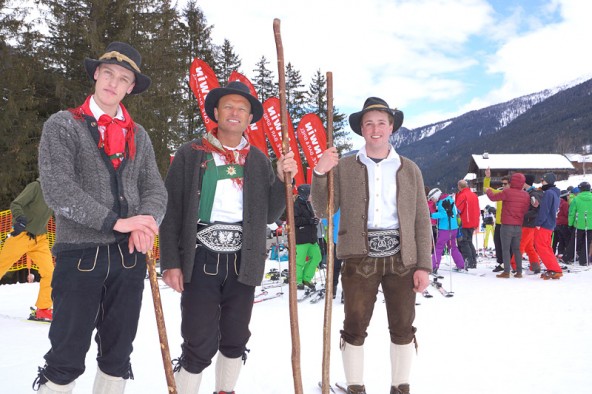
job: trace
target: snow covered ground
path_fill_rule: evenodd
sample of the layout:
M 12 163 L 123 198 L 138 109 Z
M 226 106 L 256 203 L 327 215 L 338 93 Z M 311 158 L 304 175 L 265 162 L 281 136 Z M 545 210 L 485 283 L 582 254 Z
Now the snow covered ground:
M 412 394 L 488 394 L 535 393 L 540 394 L 589 393 L 592 381 L 592 272 L 568 273 L 560 280 L 544 281 L 537 276 L 526 276 L 522 279 L 497 279 L 491 271 L 495 264 L 492 259 L 481 259 L 477 269 L 469 272 L 485 275 L 479 276 L 446 271 L 448 259 L 445 255 L 440 269 L 445 287 L 454 292 L 454 298 L 444 298 L 430 286 L 434 298 L 427 299 L 418 294 L 416 325 L 418 329 L 419 354 L 414 367 Z M 49 347 L 47 336 L 49 324 L 26 321 L 28 311 L 36 297 L 38 284 L 0 285 L 0 393 L 31 393 L 31 385 Z M 283 286 L 284 296 L 255 305 L 251 327 L 252 337 L 247 347 L 251 349 L 236 390 L 239 394 L 272 393 L 282 394 L 293 392 L 291 357 L 291 342 L 287 286 Z M 145 285 L 144 305 L 132 360 L 135 380 L 128 382 L 127 393 L 166 393 L 166 382 L 163 370 L 149 283 Z M 317 384 L 321 376 L 324 302 L 314 304 L 298 303 L 301 346 L 301 364 L 304 393 L 318 393 Z M 390 367 L 386 313 L 382 298 L 379 294 L 365 347 L 366 383 L 368 393 L 388 393 L 390 384 Z M 181 339 L 179 331 L 180 322 L 179 295 L 168 288 L 160 286 L 172 357 L 179 357 Z M 336 300 L 333 304 L 331 366 L 331 381 L 341 381 L 343 377 L 339 347 L 339 332 L 343 319 L 343 306 Z M 77 380 L 76 393 L 91 393 L 96 366 L 95 359 L 96 347 L 94 341 L 87 358 L 87 372 Z M 214 367 L 205 370 L 201 393 L 212 393 L 214 388 Z M 277 261 L 268 261 L 268 267 L 277 267 Z M 277 292 L 280 288 L 269 289 L 270 294 Z

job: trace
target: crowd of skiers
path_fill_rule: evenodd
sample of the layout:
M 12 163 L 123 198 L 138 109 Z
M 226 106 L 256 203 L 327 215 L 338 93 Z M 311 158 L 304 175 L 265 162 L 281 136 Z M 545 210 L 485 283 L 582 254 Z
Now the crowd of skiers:
M 427 195 L 431 215 L 434 238 L 432 259 L 433 271 L 437 273 L 444 248 L 448 250 L 458 270 L 476 268 L 476 256 L 472 240 L 473 231 L 482 223 L 485 230 L 483 249 L 487 251 L 489 235 L 493 232 L 497 265 L 493 270 L 498 278 L 523 277 L 522 258 L 525 253 L 529 262 L 529 273 L 538 274 L 544 279 L 558 279 L 563 276 L 562 264 L 588 265 L 591 261 L 592 221 L 587 218 L 592 212 L 592 195 L 589 182 L 583 181 L 578 186 L 560 190 L 555 186 L 556 176 L 551 172 L 544 174 L 540 181 L 541 187 L 535 186 L 536 180 L 534 175 L 517 173 L 502 177 L 500 187 L 496 189 L 491 188 L 491 173 L 486 169 L 482 192 L 497 205 L 487 205 L 484 210 L 480 210 L 477 195 L 468 188 L 463 180 L 458 182 L 459 191 L 456 196 L 444 194 L 439 188 L 430 189 Z M 545 271 L 540 271 L 543 264 Z

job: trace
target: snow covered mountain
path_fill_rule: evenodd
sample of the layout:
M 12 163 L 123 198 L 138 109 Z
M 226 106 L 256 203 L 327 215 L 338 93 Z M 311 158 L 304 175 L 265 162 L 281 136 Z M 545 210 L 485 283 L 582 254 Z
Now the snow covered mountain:
M 391 135 L 391 143 L 397 148 L 408 145 L 434 135 L 449 126 L 459 123 L 463 123 L 467 119 L 479 127 L 479 135 L 484 135 L 495 132 L 508 125 L 515 119 L 527 111 L 533 106 L 562 91 L 585 82 L 586 79 L 578 79 L 563 85 L 541 91 L 516 98 L 503 103 L 497 104 L 481 109 L 472 111 L 454 118 L 442 121 L 413 129 L 401 128 L 399 132 Z
M 569 84 L 520 97 L 509 101 L 466 113 L 458 117 L 411 130 L 403 129 L 392 137 L 391 141 L 401 154 L 415 160 L 422 170 L 426 184 L 430 186 L 439 184 L 447 190 L 454 187 L 457 180 L 462 178 L 467 172 L 470 154 L 481 154 L 486 151 L 492 153 L 567 153 L 580 152 L 584 146 L 592 143 L 592 78 L 577 84 Z

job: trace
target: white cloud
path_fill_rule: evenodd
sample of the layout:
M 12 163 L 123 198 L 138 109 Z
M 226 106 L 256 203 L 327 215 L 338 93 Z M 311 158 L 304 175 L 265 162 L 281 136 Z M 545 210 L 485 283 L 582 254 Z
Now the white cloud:
M 198 4 L 204 12 L 209 23 L 214 25 L 213 34 L 216 44 L 228 38 L 243 61 L 243 71 L 248 77 L 263 54 L 270 62 L 270 68 L 277 73 L 276 52 L 272 27 L 273 17 L 280 18 L 286 65 L 289 61 L 299 70 L 307 87 L 316 70 L 333 72 L 335 105 L 344 113 L 359 110 L 367 96 L 378 96 L 413 115 L 406 118 L 406 126 L 421 126 L 427 118 L 431 122 L 445 119 L 434 119 L 439 113 L 450 118 L 475 105 L 485 106 L 554 86 L 582 76 L 592 69 L 592 54 L 585 42 L 592 35 L 592 24 L 588 21 L 592 12 L 592 2 L 577 0 L 554 0 L 502 9 L 497 8 L 506 5 L 484 0 L 367 0 L 363 2 L 351 0 L 303 0 L 296 2 L 281 2 L 266 0 L 252 0 L 248 2 L 222 2 L 218 0 L 200 0 Z M 488 74 L 497 75 L 503 83 L 487 92 L 471 90 L 484 85 L 478 78 Z M 456 113 L 449 107 L 452 102 L 459 104 Z
M 492 73 L 499 73 L 504 76 L 502 85 L 488 94 L 481 102 L 489 104 L 504 101 L 522 95 L 539 91 L 548 88 L 554 87 L 592 73 L 592 53 L 589 49 L 589 39 L 592 35 L 592 25 L 588 17 L 592 14 L 592 3 L 574 0 L 554 1 L 552 5 L 560 6 L 561 18 L 560 22 L 540 26 L 534 30 L 511 38 L 491 57 L 492 61 L 487 70 Z

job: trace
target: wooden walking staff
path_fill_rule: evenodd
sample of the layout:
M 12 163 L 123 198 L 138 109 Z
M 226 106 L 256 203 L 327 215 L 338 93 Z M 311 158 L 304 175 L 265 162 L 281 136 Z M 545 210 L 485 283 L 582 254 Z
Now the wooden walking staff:
M 284 173 L 286 205 L 286 219 L 287 223 L 286 227 L 288 234 L 289 268 L 289 306 L 292 346 L 292 365 L 294 385 L 294 394 L 303 394 L 300 363 L 300 342 L 298 320 L 296 276 L 296 243 L 294 229 L 294 218 L 293 193 L 290 173 Z M 287 121 L 288 117 L 286 99 L 286 85 L 285 78 L 283 49 L 280 30 L 280 20 L 276 18 L 273 23 L 273 27 L 277 52 L 278 62 L 279 91 L 280 103 L 280 113 L 282 136 L 282 150 L 284 155 L 290 151 L 289 139 Z
M 334 261 L 334 246 L 333 233 L 334 223 L 333 219 L 334 211 L 334 182 L 333 171 L 329 171 L 327 175 L 328 187 L 328 205 L 327 214 L 328 218 L 327 245 L 326 289 L 323 334 L 323 351 L 322 374 L 322 390 L 323 394 L 330 394 L 330 354 L 332 309 L 333 295 Z M 332 73 L 328 71 L 326 75 L 327 91 L 327 148 L 333 147 L 333 88 Z
M 174 379 L 170 354 L 164 318 L 159 288 L 156 271 L 156 261 L 151 250 L 147 254 L 147 263 L 155 313 L 160 343 L 161 352 L 166 376 L 168 393 L 173 394 L 177 393 L 176 387 Z

